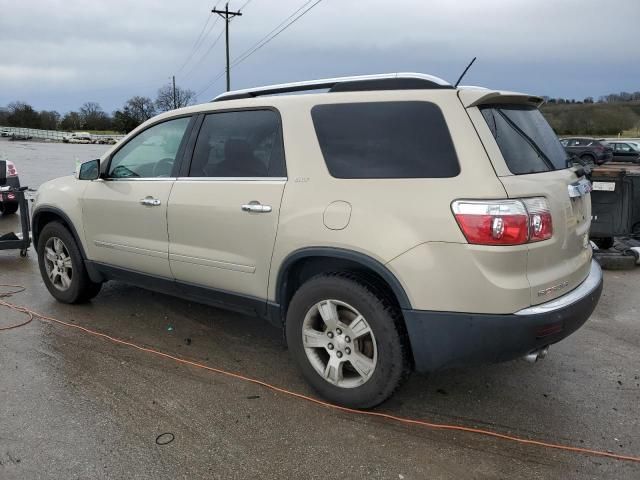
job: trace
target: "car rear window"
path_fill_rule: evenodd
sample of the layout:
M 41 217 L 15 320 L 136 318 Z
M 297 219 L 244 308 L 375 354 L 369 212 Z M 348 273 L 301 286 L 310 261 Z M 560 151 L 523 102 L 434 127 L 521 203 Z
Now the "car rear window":
M 336 178 L 444 178 L 458 176 L 460 169 L 454 146 L 443 115 L 438 106 L 429 102 L 407 101 L 403 102 L 376 102 L 317 105 L 312 110 L 312 116 L 320 147 L 330 174 Z
M 481 112 L 497 143 L 510 171 L 514 174 L 526 174 L 543 172 L 567 168 L 568 155 L 551 127 L 536 107 L 521 105 L 492 105 L 481 107 Z

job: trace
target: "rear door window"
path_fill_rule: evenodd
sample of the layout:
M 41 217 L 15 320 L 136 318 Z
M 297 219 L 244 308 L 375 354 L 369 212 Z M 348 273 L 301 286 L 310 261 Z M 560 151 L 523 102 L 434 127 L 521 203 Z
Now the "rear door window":
M 481 107 L 481 112 L 497 143 L 510 171 L 514 174 L 526 174 L 557 170 L 567 168 L 567 154 L 553 130 L 536 107 L 520 105 L 493 105 Z M 572 146 L 571 140 L 568 146 Z
M 442 112 L 438 106 L 429 102 L 407 101 L 403 102 L 378 102 L 318 105 L 312 109 L 312 117 L 320 147 L 330 174 L 336 178 L 444 178 L 458 176 L 460 169 L 454 146 Z
M 189 174 L 190 177 L 229 178 L 274 177 L 285 177 L 286 173 L 282 133 L 279 114 L 272 110 L 243 110 L 208 114 L 203 123 L 196 144 Z

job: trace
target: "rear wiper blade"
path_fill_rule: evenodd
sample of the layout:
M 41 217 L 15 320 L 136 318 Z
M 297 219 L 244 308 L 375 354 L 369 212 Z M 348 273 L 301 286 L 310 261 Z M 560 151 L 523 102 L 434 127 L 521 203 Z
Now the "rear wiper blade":
M 514 122 L 505 114 L 499 109 L 495 109 L 498 113 L 516 132 L 524 138 L 526 142 L 530 144 L 530 145 L 547 166 L 550 172 L 556 170 L 555 166 L 547 156 L 529 136 Z

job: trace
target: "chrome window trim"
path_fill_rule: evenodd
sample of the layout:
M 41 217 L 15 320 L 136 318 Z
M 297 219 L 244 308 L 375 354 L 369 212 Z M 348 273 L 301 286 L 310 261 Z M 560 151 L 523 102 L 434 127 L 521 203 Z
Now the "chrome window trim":
M 108 178 L 98 179 L 109 182 L 115 181 L 117 182 L 128 181 L 141 181 L 164 182 L 171 182 L 175 181 L 178 177 L 132 177 L 128 178 Z
M 288 177 L 177 177 L 176 181 L 193 181 L 197 182 L 212 181 L 218 182 L 225 181 L 229 182 L 232 181 L 257 181 L 284 182 L 288 180 Z
M 570 292 L 562 296 L 548 302 L 523 309 L 515 313 L 515 315 L 535 315 L 548 313 L 562 309 L 580 300 L 595 290 L 601 282 L 603 276 L 601 268 L 597 262 L 592 259 L 589 275 L 580 285 Z

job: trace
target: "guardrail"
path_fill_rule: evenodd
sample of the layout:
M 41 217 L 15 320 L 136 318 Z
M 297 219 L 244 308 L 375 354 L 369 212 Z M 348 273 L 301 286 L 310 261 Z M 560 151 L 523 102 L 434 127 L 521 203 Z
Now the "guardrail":
M 55 130 L 47 130 L 16 127 L 8 127 L 0 126 L 0 131 L 4 132 L 7 131 L 9 135 L 14 134 L 16 135 L 55 141 L 62 141 L 64 136 L 70 135 L 70 132 L 59 131 Z M 103 138 L 112 138 L 116 140 L 122 139 L 126 135 L 113 135 L 91 134 L 91 139 L 96 140 Z

